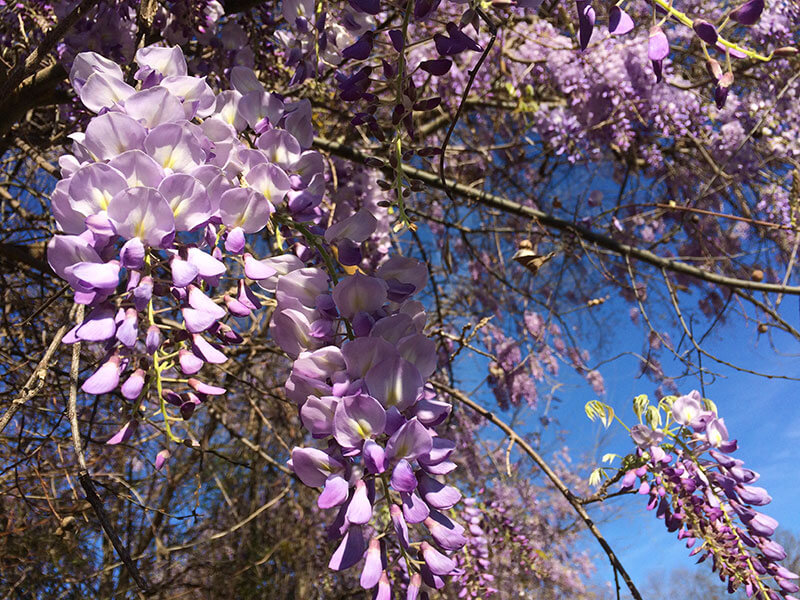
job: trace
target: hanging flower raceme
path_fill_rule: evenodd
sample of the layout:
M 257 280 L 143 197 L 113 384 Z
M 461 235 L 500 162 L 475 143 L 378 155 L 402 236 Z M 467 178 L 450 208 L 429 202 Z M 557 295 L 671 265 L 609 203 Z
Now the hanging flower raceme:
M 644 415 L 646 422 L 631 427 L 630 434 L 637 446 L 636 452 L 623 460 L 626 470 L 621 481 L 623 489 L 635 490 L 649 498 L 647 509 L 654 510 L 670 532 L 676 532 L 700 563 L 710 558 L 713 568 L 728 585 L 729 593 L 743 587 L 747 596 L 767 600 L 794 600 L 793 594 L 800 589 L 796 582 L 799 577 L 778 563 L 786 557 L 784 549 L 772 537 L 779 523 L 757 509 L 772 501 L 766 490 L 753 484 L 760 476 L 731 455 L 737 448 L 736 441 L 730 439 L 724 420 L 718 416 L 715 406 L 695 391 L 685 396 L 664 398 L 657 407 L 648 405 L 646 396 L 637 397 L 633 404 L 638 415 Z M 601 411 L 588 411 L 599 416 Z M 595 402 L 594 408 L 603 406 Z
M 299 267 L 277 280 L 272 333 L 283 349 L 296 359 L 287 386 L 287 394 L 298 406 L 302 421 L 315 438 L 326 442 L 325 448 L 297 447 L 292 452 L 292 467 L 300 479 L 309 486 L 322 488 L 318 501 L 319 507 L 339 509 L 328 533 L 333 540 L 340 540 L 328 566 L 336 571 L 350 568 L 364 558 L 360 582 L 365 589 L 375 588 L 378 596 L 390 594 L 389 565 L 400 565 L 399 578 L 406 583 L 410 598 L 421 588 L 440 589 L 444 584 L 443 577 L 455 573 L 457 564 L 450 554 L 464 545 L 463 527 L 445 515 L 461 498 L 460 492 L 439 480 L 456 467 L 449 459 L 454 449 L 453 443 L 437 435 L 436 429 L 449 414 L 450 404 L 439 400 L 425 381 L 434 371 L 437 361 L 435 343 L 422 333 L 427 318 L 420 303 L 409 298 L 425 286 L 428 276 L 426 265 L 408 257 L 394 256 L 381 265 L 372 276 L 356 273 L 340 280 L 330 289 L 328 275 L 320 269 Z M 370 234 L 376 222 L 357 212 L 362 224 L 349 223 L 347 229 L 356 240 Z
M 224 347 L 242 343 L 231 318 L 249 316 L 262 305 L 251 287 L 252 280 L 272 277 L 278 270 L 253 258 L 246 245 L 268 226 L 275 213 L 313 220 L 325 188 L 324 162 L 320 154 L 309 150 L 313 134 L 308 102 L 289 103 L 266 91 L 251 70 L 236 66 L 229 75 L 234 88 L 215 94 L 202 78 L 189 76 L 181 49 L 151 46 L 136 52 L 136 87 L 127 84 L 120 66 L 90 51 L 76 56 L 69 79 L 84 105 L 97 114 L 82 132 L 73 134 L 73 153 L 60 158 L 62 176 L 52 196 L 52 209 L 61 232 L 52 239 L 47 250 L 50 265 L 73 289 L 76 302 L 88 306 L 86 318 L 64 337 L 66 343 L 81 341 L 103 343 L 101 366 L 83 384 L 84 393 L 107 394 L 119 387 L 123 397 L 132 402 L 131 423 L 140 419 L 148 398 L 154 395 L 171 441 L 179 441 L 170 430 L 172 405 L 185 420 L 209 397 L 226 391 L 193 378 L 206 364 L 225 363 Z

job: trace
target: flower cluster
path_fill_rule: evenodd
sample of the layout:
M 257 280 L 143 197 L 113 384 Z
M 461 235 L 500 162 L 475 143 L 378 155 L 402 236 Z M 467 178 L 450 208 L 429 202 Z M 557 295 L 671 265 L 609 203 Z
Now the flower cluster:
M 446 553 L 460 549 L 465 542 L 463 528 L 444 514 L 462 498 L 458 490 L 438 480 L 457 466 L 449 460 L 455 444 L 437 435 L 435 429 L 447 418 L 451 405 L 438 399 L 425 382 L 437 365 L 435 343 L 422 333 L 427 318 L 420 303 L 409 298 L 425 286 L 428 276 L 425 265 L 411 258 L 393 255 L 370 276 L 358 272 L 340 280 L 330 289 L 328 276 L 323 270 L 296 265 L 276 282 L 277 305 L 271 326 L 274 339 L 295 360 L 287 386 L 287 395 L 298 405 L 301 419 L 314 438 L 326 441 L 326 448 L 297 447 L 292 450 L 292 467 L 300 479 L 309 486 L 323 488 L 318 499 L 319 508 L 339 508 L 328 536 L 340 542 L 328 565 L 335 570 L 349 569 L 364 557 L 360 583 L 366 590 L 376 587 L 376 598 L 390 598 L 391 588 L 387 573 L 390 564 L 399 563 L 411 599 L 423 588 L 442 588 L 444 576 L 454 573 L 457 562 Z M 375 227 L 374 219 L 362 230 L 349 219 L 349 238 L 362 239 Z M 414 542 L 412 525 L 417 525 L 422 539 Z
M 784 550 L 772 537 L 778 524 L 774 519 L 754 509 L 772 501 L 765 489 L 752 485 L 759 477 L 757 473 L 745 467 L 743 461 L 729 455 L 737 449 L 736 441 L 730 439 L 723 419 L 718 417 L 715 406 L 694 391 L 686 396 L 664 398 L 658 408 L 646 405 L 646 398 L 640 396 L 635 402 L 638 414 L 646 414 L 648 425 L 640 424 L 631 428 L 631 436 L 638 447 L 636 455 L 628 457 L 630 467 L 622 478 L 622 489 L 638 489 L 638 493 L 649 497 L 648 510 L 654 510 L 670 532 L 678 531 L 678 538 L 684 540 L 692 555 L 699 555 L 699 563 L 710 558 L 712 567 L 727 584 L 730 594 L 742 586 L 748 596 L 766 600 L 795 600 L 791 594 L 800 589 L 794 581 L 799 577 L 778 563 L 787 556 Z M 666 416 L 666 425 L 658 428 L 662 409 Z
M 134 403 L 132 420 L 111 443 L 127 440 L 136 428 L 142 403 L 154 387 L 169 438 L 175 442 L 166 405 L 175 405 L 186 420 L 207 397 L 225 392 L 194 377 L 206 363 L 218 364 L 227 361 L 220 347 L 240 343 L 242 339 L 226 321 L 249 316 L 262 305 L 249 284 L 272 277 L 277 271 L 246 252 L 248 241 L 255 244 L 277 210 L 291 218 L 314 218 L 325 190 L 324 162 L 319 152 L 308 151 L 313 135 L 308 102 L 288 103 L 265 91 L 252 70 L 236 66 L 229 75 L 234 88 L 215 95 L 203 79 L 189 76 L 181 49 L 150 46 L 136 52 L 138 87 L 127 84 L 120 66 L 91 51 L 77 55 L 69 79 L 85 107 L 96 113 L 83 132 L 73 134 L 73 153 L 60 158 L 62 177 L 52 195 L 52 209 L 62 234 L 54 236 L 47 249 L 50 266 L 73 288 L 76 302 L 91 308 L 84 320 L 65 336 L 65 343 L 80 341 L 103 343 L 103 364 L 82 385 L 83 392 L 103 395 L 119 388 L 123 397 Z

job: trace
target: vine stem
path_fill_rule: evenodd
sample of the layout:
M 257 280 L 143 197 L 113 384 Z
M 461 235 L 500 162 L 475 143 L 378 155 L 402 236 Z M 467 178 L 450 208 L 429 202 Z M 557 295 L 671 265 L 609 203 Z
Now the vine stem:
M 446 393 L 473 410 L 485 419 L 500 429 L 511 439 L 531 458 L 550 480 L 584 522 L 589 530 L 596 539 L 608 557 L 612 566 L 621 576 L 634 600 L 642 600 L 642 597 L 631 578 L 612 549 L 599 530 L 577 496 L 571 492 L 567 486 L 542 457 L 522 438 L 508 425 L 487 409 L 471 400 L 468 396 L 460 391 L 433 380 L 432 384 L 441 391 Z

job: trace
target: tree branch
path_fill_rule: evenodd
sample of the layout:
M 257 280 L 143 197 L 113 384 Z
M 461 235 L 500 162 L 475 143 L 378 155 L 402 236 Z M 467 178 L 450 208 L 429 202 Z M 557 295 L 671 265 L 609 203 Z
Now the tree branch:
M 657 267 L 719 285 L 735 289 L 747 289 L 767 292 L 800 295 L 800 287 L 766 283 L 729 277 L 712 272 L 706 271 L 683 262 L 663 257 L 647 250 L 623 243 L 574 223 L 559 218 L 534 208 L 522 205 L 499 195 L 493 194 L 447 179 L 443 184 L 438 175 L 428 171 L 404 165 L 403 170 L 409 177 L 418 179 L 433 188 L 449 191 L 483 205 L 516 215 L 534 220 L 547 227 L 557 230 L 572 233 L 587 241 L 621 256 L 628 256 Z M 365 164 L 369 156 L 358 150 L 338 142 L 316 137 L 313 142 L 316 147 L 346 159 Z M 391 167 L 387 166 L 383 169 L 391 174 Z

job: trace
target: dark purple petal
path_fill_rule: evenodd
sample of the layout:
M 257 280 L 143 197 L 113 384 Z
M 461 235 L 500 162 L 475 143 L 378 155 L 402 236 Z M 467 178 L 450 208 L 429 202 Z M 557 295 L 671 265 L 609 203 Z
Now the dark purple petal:
M 591 38 L 596 18 L 596 12 L 592 5 L 590 0 L 577 0 L 576 4 L 579 18 L 579 42 L 582 51 L 587 48 Z
M 355 565 L 362 557 L 365 551 L 365 545 L 361 527 L 353 524 L 348 530 L 339 546 L 333 554 L 328 565 L 330 569 L 337 571 L 345 570 Z
M 368 30 L 353 44 L 349 46 L 342 51 L 342 57 L 346 59 L 359 60 L 364 60 L 369 57 L 372 51 L 374 39 L 374 33 L 370 30 Z
M 423 20 L 433 13 L 439 5 L 441 0 L 415 0 L 414 11 L 414 18 L 417 20 Z
M 366 13 L 371 15 L 375 15 L 379 13 L 381 9 L 380 0 L 349 0 L 350 5 L 356 10 L 360 12 Z
M 388 31 L 391 42 L 394 48 L 397 52 L 402 52 L 404 48 L 404 40 L 402 32 L 400 29 L 392 29 Z
M 729 92 L 734 80 L 733 75 L 730 71 L 724 73 L 717 83 L 714 94 L 716 107 L 720 110 L 724 108 Z
M 436 59 L 432 60 L 427 60 L 420 63 L 419 66 L 422 70 L 427 72 L 435 76 L 441 76 L 447 73 L 452 65 L 452 61 L 448 59 Z

